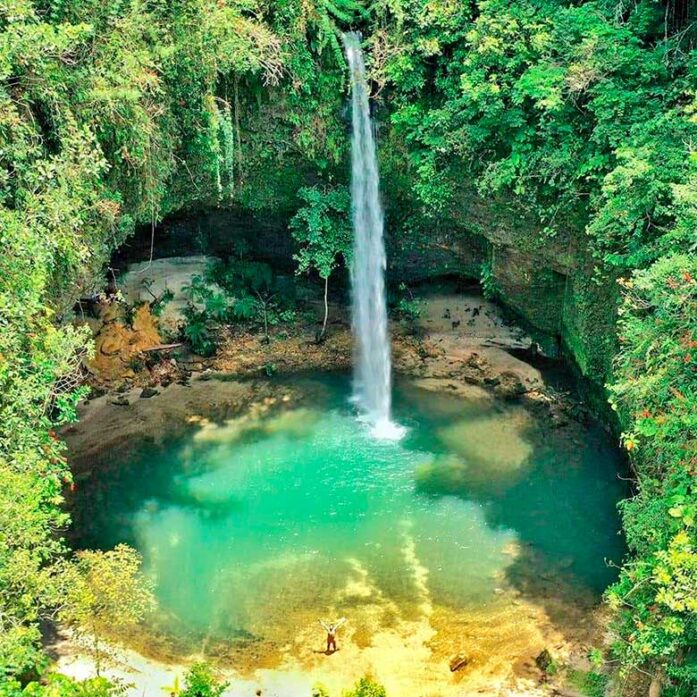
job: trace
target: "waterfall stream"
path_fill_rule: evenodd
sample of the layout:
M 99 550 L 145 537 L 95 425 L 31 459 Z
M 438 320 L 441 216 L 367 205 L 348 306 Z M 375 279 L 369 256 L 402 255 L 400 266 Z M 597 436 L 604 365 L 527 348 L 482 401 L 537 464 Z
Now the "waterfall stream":
M 352 318 L 356 349 L 354 376 L 354 398 L 373 427 L 376 435 L 383 438 L 398 438 L 404 430 L 391 422 L 391 359 L 387 317 L 384 276 L 386 260 L 383 232 L 383 213 L 379 196 L 379 176 L 375 141 L 370 115 L 365 66 L 358 33 L 351 32 L 344 35 L 344 44 L 351 77 L 352 109 L 352 183 L 351 187 L 354 236 L 353 264 L 351 272 L 352 286 Z

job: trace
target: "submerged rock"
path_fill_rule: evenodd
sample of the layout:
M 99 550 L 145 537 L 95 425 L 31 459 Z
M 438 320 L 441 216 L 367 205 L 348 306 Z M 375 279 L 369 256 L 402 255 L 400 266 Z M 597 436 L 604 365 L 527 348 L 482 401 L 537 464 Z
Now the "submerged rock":
M 154 397 L 160 393 L 156 388 L 151 387 L 147 387 L 142 390 L 139 397 L 145 399 Z
M 449 663 L 449 667 L 451 672 L 455 672 L 468 665 L 470 661 L 470 657 L 463 653 L 458 653 L 450 659 Z

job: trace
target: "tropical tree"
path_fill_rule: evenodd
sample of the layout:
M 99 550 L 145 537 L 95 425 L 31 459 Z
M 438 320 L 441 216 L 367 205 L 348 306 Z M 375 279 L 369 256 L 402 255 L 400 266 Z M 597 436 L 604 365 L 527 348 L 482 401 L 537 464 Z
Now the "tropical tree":
M 324 314 L 322 326 L 318 339 L 323 340 L 326 334 L 328 315 L 328 286 L 330 276 L 342 261 L 346 264 L 350 262 L 352 246 L 352 231 L 350 221 L 350 196 L 346 186 L 341 186 L 325 189 L 315 186 L 303 188 L 297 193 L 304 204 L 290 221 L 290 228 L 294 239 L 300 248 L 293 258 L 298 262 L 297 274 L 302 274 L 314 269 L 324 281 Z
M 101 640 L 105 637 L 122 635 L 139 624 L 155 607 L 152 584 L 141 572 L 141 558 L 137 551 L 126 545 L 121 544 L 108 551 L 83 551 L 78 553 L 73 561 L 66 563 L 60 573 L 59 592 L 62 602 L 59 612 L 59 618 L 73 628 L 78 636 L 84 636 L 93 655 L 98 677 L 105 650 Z

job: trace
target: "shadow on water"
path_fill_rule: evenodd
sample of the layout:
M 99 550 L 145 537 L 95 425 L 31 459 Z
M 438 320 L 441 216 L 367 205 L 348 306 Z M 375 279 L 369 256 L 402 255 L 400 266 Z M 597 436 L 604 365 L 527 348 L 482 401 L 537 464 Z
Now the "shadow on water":
M 506 581 L 525 596 L 547 605 L 546 600 L 554 601 L 547 608 L 552 620 L 564 593 L 577 602 L 581 597 L 596 602 L 602 593 L 616 578 L 616 565 L 620 563 L 626 551 L 616 504 L 630 493 L 620 476 L 627 465 L 606 433 L 596 424 L 571 423 L 559 429 L 520 407 L 498 402 L 484 411 L 479 403 L 458 408 L 459 399 L 445 395 L 438 396 L 439 407 L 420 411 L 418 391 L 402 385 L 401 418 L 421 423 L 421 428 L 411 430 L 407 446 L 416 449 L 429 448 L 435 455 L 415 474 L 415 489 L 420 495 L 435 499 L 451 497 L 479 504 L 490 527 L 514 530 L 519 541 L 512 555 L 515 560 L 506 568 Z

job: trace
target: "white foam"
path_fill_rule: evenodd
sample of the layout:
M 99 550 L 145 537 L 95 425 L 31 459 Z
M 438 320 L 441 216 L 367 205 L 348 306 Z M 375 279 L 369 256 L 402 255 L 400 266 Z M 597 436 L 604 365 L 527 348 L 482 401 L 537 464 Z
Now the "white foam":
M 371 435 L 378 440 L 398 441 L 403 438 L 407 431 L 405 427 L 398 424 L 388 419 L 383 419 L 377 421 L 373 426 L 371 430 Z

